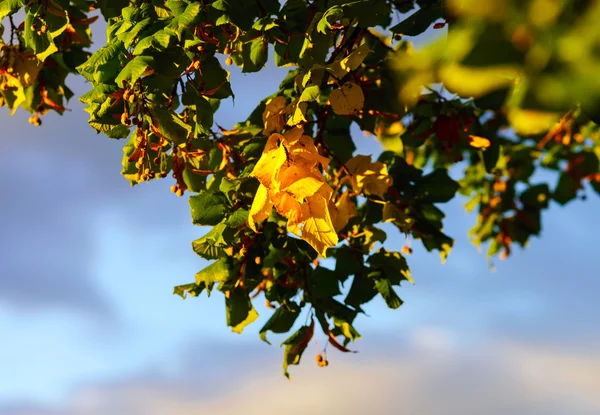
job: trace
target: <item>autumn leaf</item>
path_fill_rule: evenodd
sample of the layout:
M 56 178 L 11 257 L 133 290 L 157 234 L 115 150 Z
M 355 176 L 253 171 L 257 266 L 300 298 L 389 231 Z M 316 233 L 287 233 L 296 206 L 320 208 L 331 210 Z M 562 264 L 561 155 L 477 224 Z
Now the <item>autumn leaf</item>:
M 278 174 L 280 169 L 287 161 L 287 154 L 284 146 L 280 144 L 280 146 L 264 153 L 263 154 L 255 166 L 254 170 L 252 171 L 251 175 L 257 178 L 262 184 L 268 188 L 273 186 L 272 182 L 274 177 Z
M 325 68 L 337 79 L 342 79 L 346 75 L 351 72 L 357 69 L 363 62 L 370 52 L 373 52 L 369 48 L 367 43 L 363 43 L 353 51 L 346 57 L 335 61 L 330 65 Z
M 281 173 L 279 177 L 280 185 L 280 189 L 289 193 L 298 201 L 303 201 L 306 197 L 314 195 L 324 183 L 322 176 L 318 176 L 308 170 L 305 166 L 299 165 L 292 165 Z
M 490 140 L 486 138 L 478 136 L 473 135 L 469 135 L 469 143 L 472 147 L 477 148 L 488 148 L 491 144 Z
M 334 228 L 329 211 L 328 204 L 325 198 L 320 195 L 308 197 L 306 202 L 302 206 L 302 215 L 301 232 L 302 238 L 312 246 L 320 255 L 324 257 L 328 247 L 335 246 L 338 242 L 338 236 Z
M 350 200 L 348 189 L 340 197 L 334 205 L 335 209 L 335 214 L 332 219 L 336 232 L 338 232 L 346 226 L 350 218 L 351 218 L 357 215 L 356 205 Z
M 268 189 L 264 185 L 260 184 L 253 201 L 248 217 L 248 224 L 251 229 L 257 232 L 256 223 L 260 222 L 264 220 L 270 216 L 273 206 L 268 194 Z
M 365 97 L 360 86 L 353 82 L 346 82 L 341 88 L 333 90 L 330 95 L 329 98 L 330 103 L 334 112 L 339 115 L 352 115 L 361 110 L 364 106 Z
M 283 216 L 288 219 L 288 224 L 298 224 L 301 219 L 302 215 L 302 205 L 292 196 L 286 192 L 279 192 L 272 195 L 272 199 L 275 206 L 278 212 Z
M 347 161 L 346 166 L 351 174 L 350 180 L 353 188 L 356 193 L 373 194 L 383 198 L 388 189 L 392 184 L 392 179 L 388 173 L 387 167 L 384 163 L 378 162 L 371 162 L 371 156 L 358 155 Z
M 285 126 L 285 122 L 283 112 L 286 106 L 286 98 L 283 96 L 278 96 L 271 99 L 266 103 L 266 107 L 262 115 L 263 124 L 264 124 L 263 134 L 267 135 L 273 132 L 277 132 L 282 130 Z

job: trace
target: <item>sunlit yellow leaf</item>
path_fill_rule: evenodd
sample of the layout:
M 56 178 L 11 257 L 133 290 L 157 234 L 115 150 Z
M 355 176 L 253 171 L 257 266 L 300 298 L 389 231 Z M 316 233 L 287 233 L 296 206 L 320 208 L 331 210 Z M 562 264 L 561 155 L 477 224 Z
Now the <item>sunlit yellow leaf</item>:
M 312 246 L 323 258 L 328 247 L 335 246 L 338 242 L 338 236 L 334 228 L 330 215 L 327 201 L 320 195 L 308 197 L 306 202 L 302 206 L 302 215 L 301 232 L 302 238 Z
M 292 165 L 281 172 L 279 176 L 280 185 L 280 189 L 289 193 L 298 201 L 303 201 L 306 197 L 314 195 L 324 183 L 323 177 L 310 172 L 305 166 L 299 165 Z
M 478 136 L 473 135 L 469 135 L 469 143 L 472 147 L 477 148 L 488 148 L 491 144 L 490 140 L 486 138 Z
M 340 79 L 344 77 L 347 74 L 356 69 L 360 66 L 367 56 L 371 51 L 366 43 L 364 43 L 358 47 L 351 53 L 346 57 L 335 61 L 330 65 L 326 68 L 335 78 Z
M 551 129 L 560 119 L 560 114 L 533 110 L 514 109 L 508 111 L 508 120 L 517 133 L 523 135 L 535 135 L 544 133 Z
M 270 135 L 265 146 L 263 150 L 263 153 L 267 153 L 271 151 L 272 150 L 277 149 L 282 141 L 285 141 L 285 137 L 279 133 L 275 133 Z
M 262 115 L 263 124 L 264 124 L 263 134 L 267 135 L 273 132 L 277 132 L 282 130 L 285 126 L 285 122 L 283 112 L 286 106 L 286 98 L 283 96 L 278 96 L 268 101 L 267 101 L 265 109 Z
M 346 166 L 351 173 L 354 174 L 367 170 L 371 164 L 371 156 L 357 155 L 352 158 L 345 163 Z
M 363 108 L 365 99 L 363 92 L 360 86 L 352 82 L 346 82 L 342 87 L 332 91 L 329 97 L 330 103 L 334 112 L 339 115 L 352 115 Z
M 300 126 L 297 126 L 285 132 L 284 135 L 288 145 L 292 145 L 296 143 L 304 133 L 304 128 Z
M 297 224 L 301 221 L 302 213 L 302 207 L 300 203 L 291 195 L 285 192 L 280 192 L 276 193 L 272 193 L 271 197 L 278 212 L 283 216 L 288 219 L 288 224 Z
M 371 168 L 367 170 L 362 174 L 357 177 L 358 186 L 363 188 L 366 194 L 372 194 L 377 195 L 383 198 L 388 189 L 392 184 L 392 180 L 388 173 L 387 166 L 381 162 L 377 162 L 372 164 Z
M 371 162 L 371 156 L 358 155 L 347 161 L 346 166 L 352 175 L 351 180 L 352 185 L 355 192 L 377 195 L 383 198 L 388 189 L 392 184 L 392 179 L 388 173 L 387 166 L 380 162 Z
M 253 201 L 248 217 L 248 224 L 251 229 L 257 232 L 256 223 L 260 222 L 264 220 L 270 216 L 273 206 L 268 194 L 268 190 L 264 185 L 260 184 Z
M 454 63 L 450 63 L 442 66 L 439 71 L 439 79 L 451 93 L 455 93 L 463 97 L 472 97 L 477 98 L 488 94 L 498 89 L 510 86 L 522 75 L 522 71 L 519 67 L 511 65 L 500 65 L 488 67 L 467 67 Z
M 289 152 L 291 157 L 294 162 L 304 164 L 310 167 L 315 167 L 320 163 L 325 170 L 328 169 L 329 159 L 320 155 L 316 147 L 312 138 L 302 135 L 296 143 L 289 148 Z
M 280 168 L 287 162 L 287 154 L 284 146 L 282 145 L 263 154 L 255 166 L 251 174 L 252 176 L 257 178 L 262 184 L 268 188 L 272 188 L 272 182 L 279 172 Z
M 20 56 L 15 60 L 14 67 L 15 71 L 19 76 L 21 84 L 25 87 L 33 85 L 37 78 L 39 73 L 42 68 L 42 65 L 34 55 L 31 59 L 26 59 Z
M 308 106 L 308 103 L 304 102 L 300 102 L 302 103 L 298 103 L 292 115 L 288 120 L 287 124 L 291 126 L 294 126 L 303 122 L 307 121 L 305 114 L 306 114 L 306 110 Z
M 452 15 L 459 16 L 483 18 L 498 21 L 504 19 L 509 9 L 509 0 L 487 0 L 483 1 L 479 0 L 447 0 L 447 6 Z
M 346 226 L 350 218 L 354 217 L 357 213 L 355 204 L 351 201 L 349 196 L 349 192 L 347 189 L 342 195 L 335 204 L 336 212 L 333 218 L 333 222 L 336 232 L 338 232 Z

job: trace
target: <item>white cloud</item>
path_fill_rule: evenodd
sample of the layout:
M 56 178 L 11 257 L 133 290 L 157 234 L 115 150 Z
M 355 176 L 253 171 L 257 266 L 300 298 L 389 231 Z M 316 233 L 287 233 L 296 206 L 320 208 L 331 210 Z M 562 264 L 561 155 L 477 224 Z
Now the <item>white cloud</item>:
M 293 370 L 293 381 L 287 382 L 270 362 L 259 367 L 256 363 L 228 364 L 225 357 L 216 355 L 198 359 L 198 364 L 192 364 L 184 375 L 174 377 L 150 375 L 111 383 L 82 387 L 59 410 L 30 409 L 0 411 L 4 415 L 195 415 L 200 414 L 223 415 L 256 415 L 284 413 L 288 415 L 325 414 L 341 414 L 466 415 L 497 414 L 590 415 L 600 413 L 600 355 L 576 351 L 539 348 L 521 344 L 497 342 L 492 348 L 474 349 L 440 346 L 449 344 L 439 332 L 428 329 L 412 337 L 429 339 L 425 343 L 436 347 L 380 346 L 363 354 L 349 356 L 331 355 L 329 368 L 319 368 L 311 361 L 314 351 L 307 352 L 303 365 Z

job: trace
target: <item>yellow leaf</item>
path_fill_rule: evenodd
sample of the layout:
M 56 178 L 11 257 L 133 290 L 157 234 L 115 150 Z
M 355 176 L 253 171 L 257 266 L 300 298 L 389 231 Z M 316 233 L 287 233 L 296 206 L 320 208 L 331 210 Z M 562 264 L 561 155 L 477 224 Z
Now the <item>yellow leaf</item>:
M 476 18 L 483 18 L 498 21 L 502 21 L 510 9 L 508 0 L 488 0 L 484 1 L 478 0 L 447 0 L 447 7 L 450 12 L 451 10 L 452 15 Z
M 292 145 L 297 142 L 304 133 L 304 128 L 301 126 L 295 126 L 295 127 L 285 132 L 284 135 L 288 145 Z
M 544 133 L 550 130 L 560 119 L 560 114 L 533 110 L 526 110 L 513 108 L 508 113 L 508 119 L 511 125 L 518 134 L 529 136 L 530 135 L 535 135 Z
M 256 223 L 260 222 L 264 220 L 270 216 L 273 206 L 273 204 L 269 197 L 268 190 L 264 185 L 260 184 L 253 201 L 248 217 L 248 224 L 251 229 L 257 232 Z
M 336 212 L 335 216 L 333 218 L 333 222 L 336 232 L 338 232 L 346 226 L 350 218 L 354 217 L 357 213 L 355 204 L 350 200 L 349 196 L 349 192 L 347 189 L 342 195 L 335 204 Z
M 25 87 L 31 86 L 35 82 L 42 67 L 43 66 L 38 60 L 35 56 L 28 59 L 20 56 L 15 60 L 14 67 L 15 72 L 18 74 L 21 84 Z
M 451 93 L 455 93 L 463 97 L 472 97 L 477 98 L 488 94 L 500 88 L 511 86 L 522 75 L 522 71 L 519 67 L 512 65 L 500 65 L 482 68 L 468 67 L 453 63 L 442 65 L 439 71 L 439 79 Z
M 342 79 L 345 75 L 358 68 L 363 62 L 369 53 L 372 52 L 366 43 L 363 43 L 345 58 L 335 61 L 330 65 L 326 68 L 334 77 L 338 79 Z
M 358 155 L 347 161 L 346 166 L 352 175 L 351 178 L 352 187 L 356 193 L 364 192 L 367 194 L 372 194 L 377 195 L 383 198 L 388 189 L 392 184 L 392 179 L 388 173 L 387 166 L 380 162 L 371 162 L 371 156 Z
M 308 106 L 308 102 L 301 102 L 296 105 L 294 112 L 287 122 L 287 125 L 294 126 L 303 122 L 306 122 L 307 120 L 305 116 L 306 111 Z
M 357 155 L 346 162 L 346 166 L 351 173 L 354 174 L 367 170 L 372 162 L 371 161 L 371 156 Z
M 302 206 L 302 215 L 301 232 L 302 238 L 307 242 L 324 258 L 327 247 L 335 246 L 338 242 L 338 236 L 334 228 L 330 215 L 327 201 L 321 195 L 315 195 L 308 198 Z
M 281 172 L 279 176 L 280 186 L 280 190 L 288 192 L 299 202 L 303 201 L 306 197 L 314 195 L 324 183 L 322 176 L 314 174 L 301 165 L 292 165 Z
M 252 176 L 257 178 L 262 184 L 268 188 L 271 188 L 273 180 L 278 174 L 280 169 L 287 162 L 287 154 L 284 146 L 280 144 L 280 146 L 262 154 L 261 157 L 255 166 L 251 174 Z
M 283 216 L 288 219 L 288 224 L 297 224 L 301 221 L 302 213 L 302 207 L 298 201 L 294 199 L 291 195 L 285 192 L 279 192 L 271 195 L 273 201 L 278 212 Z
M 269 137 L 265 146 L 263 150 L 263 154 L 275 149 L 277 149 L 282 141 L 285 141 L 285 137 L 282 135 L 278 133 L 274 133 Z
M 363 108 L 365 98 L 362 90 L 360 86 L 352 82 L 347 82 L 340 88 L 332 91 L 329 97 L 330 103 L 334 112 L 339 115 L 352 115 L 354 114 Z
M 488 148 L 491 144 L 490 140 L 486 138 L 478 136 L 473 135 L 469 135 L 469 142 L 472 147 L 477 148 Z
M 268 101 L 267 101 L 265 109 L 262 115 L 263 124 L 264 124 L 263 134 L 267 135 L 273 132 L 277 132 L 282 130 L 285 125 L 285 122 L 283 112 L 286 106 L 286 98 L 282 96 L 278 96 Z
M 359 187 L 363 188 L 366 194 L 373 194 L 383 198 L 388 189 L 392 184 L 392 180 L 388 173 L 387 166 L 381 162 L 372 163 L 371 167 L 362 174 L 357 177 L 357 180 Z

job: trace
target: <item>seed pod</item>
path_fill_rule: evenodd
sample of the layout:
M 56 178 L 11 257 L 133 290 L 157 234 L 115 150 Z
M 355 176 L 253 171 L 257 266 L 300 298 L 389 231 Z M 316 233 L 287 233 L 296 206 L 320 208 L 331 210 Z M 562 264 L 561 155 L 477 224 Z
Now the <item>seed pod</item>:
M 30 123 L 38 127 L 42 125 L 41 118 L 36 114 L 35 114 L 28 118 L 29 123 Z
M 123 113 L 120 120 L 122 124 L 127 126 L 131 125 L 131 122 L 127 114 L 125 113 Z

